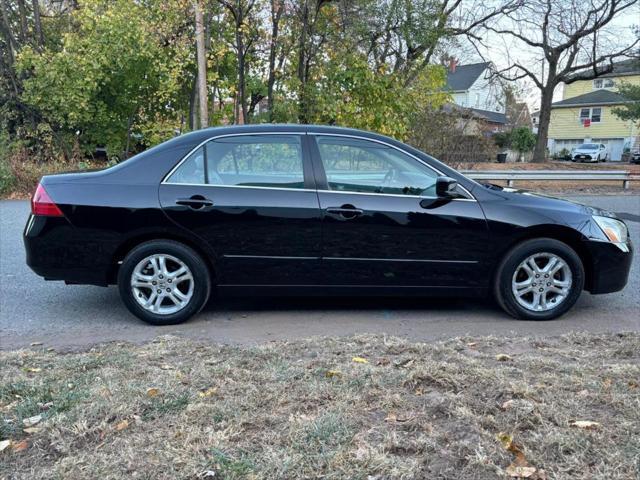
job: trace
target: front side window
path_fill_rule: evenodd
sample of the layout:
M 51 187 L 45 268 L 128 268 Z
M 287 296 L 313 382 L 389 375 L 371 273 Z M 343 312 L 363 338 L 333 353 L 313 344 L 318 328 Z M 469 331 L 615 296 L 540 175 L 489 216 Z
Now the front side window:
M 342 137 L 318 136 L 316 140 L 326 175 L 329 189 L 335 191 L 366 193 L 435 196 L 435 187 L 437 173 L 404 153 L 389 146 L 371 141 Z
M 304 179 L 302 153 L 300 138 L 295 135 L 244 135 L 242 136 L 225 137 L 209 141 L 184 162 L 168 180 L 171 183 L 201 183 L 219 186 L 249 186 L 283 188 L 304 188 Z M 202 180 L 200 182 L 184 181 L 196 177 Z M 195 156 L 199 161 L 191 160 Z

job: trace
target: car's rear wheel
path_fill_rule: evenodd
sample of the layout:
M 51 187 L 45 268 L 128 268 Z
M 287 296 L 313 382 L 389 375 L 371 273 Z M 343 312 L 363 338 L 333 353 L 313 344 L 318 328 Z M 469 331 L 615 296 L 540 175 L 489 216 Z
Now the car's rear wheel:
M 120 268 L 118 276 L 118 284 L 121 297 L 130 312 L 146 322 L 156 325 L 169 325 L 183 322 L 200 311 L 207 301 L 210 293 L 211 283 L 209 272 L 203 259 L 192 249 L 181 243 L 169 240 L 154 240 L 140 245 L 129 252 Z
M 557 240 L 546 238 L 541 238 L 522 242 L 511 249 L 504 257 L 498 268 L 495 281 L 494 291 L 497 301 L 504 310 L 515 318 L 531 320 L 548 320 L 556 318 L 569 310 L 578 299 L 584 286 L 584 268 L 580 258 L 573 249 L 566 244 Z

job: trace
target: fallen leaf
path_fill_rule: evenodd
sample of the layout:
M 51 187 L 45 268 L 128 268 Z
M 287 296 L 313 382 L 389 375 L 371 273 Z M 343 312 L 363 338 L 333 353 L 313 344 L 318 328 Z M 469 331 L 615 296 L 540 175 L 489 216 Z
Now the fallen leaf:
M 118 423 L 115 427 L 116 431 L 121 431 L 127 428 L 128 428 L 129 424 L 128 420 L 125 419 Z
M 36 373 L 41 372 L 41 368 L 33 367 L 29 367 L 25 368 L 25 371 L 29 373 Z
M 338 377 L 342 377 L 342 373 L 340 371 L 334 370 L 328 370 L 325 374 L 325 375 L 327 378 Z
M 497 354 L 495 358 L 499 361 L 508 361 L 512 360 L 512 357 L 506 354 Z
M 395 367 L 403 368 L 407 368 L 411 366 L 415 361 L 414 359 L 406 359 L 394 364 L 397 366 Z
M 630 380 L 628 383 L 629 388 L 632 389 L 638 388 L 640 385 L 639 383 L 633 380 Z
M 470 342 L 466 344 L 467 346 L 467 347 L 471 348 L 475 348 L 477 346 L 477 342 Z
M 1 452 L 8 448 L 11 444 L 12 443 L 11 440 L 4 440 L 0 441 L 0 452 Z
M 160 367 L 163 370 L 172 370 L 174 367 L 170 365 L 166 364 L 165 364 Z
M 53 402 L 48 402 L 44 403 L 38 402 L 38 407 L 42 410 L 47 410 L 53 406 Z
M 37 427 L 27 427 L 29 428 L 24 428 L 23 431 L 24 432 L 28 434 L 32 434 L 37 433 L 41 431 L 41 429 Z
M 517 466 L 512 464 L 507 467 L 506 472 L 510 477 L 528 478 L 535 474 L 537 470 L 535 467 L 527 466 Z
M 593 421 L 582 420 L 578 420 L 576 421 L 570 422 L 570 425 L 578 428 L 587 429 L 594 429 L 600 427 L 601 424 L 597 422 Z
M 376 363 L 376 365 L 381 366 L 385 366 L 390 364 L 390 360 L 387 358 L 386 357 L 379 359 Z
M 27 441 L 23 440 L 17 443 L 12 443 L 11 447 L 14 452 L 19 452 L 27 449 L 29 445 Z
M 146 395 L 149 397 L 155 397 L 159 395 L 160 391 L 159 389 L 155 387 L 151 387 L 146 390 Z
M 216 395 L 217 391 L 217 388 L 213 387 L 209 387 L 211 388 L 208 388 L 199 392 L 199 396 L 202 397 L 210 397 Z
M 370 362 L 366 359 L 361 357 L 353 357 L 352 360 L 354 362 L 362 364 L 366 364 Z
M 399 417 L 394 413 L 389 413 L 385 419 L 385 422 L 394 423 L 404 423 L 409 421 L 414 418 L 412 417 Z
M 29 345 L 34 346 L 40 346 L 44 343 L 40 342 L 33 342 Z
M 23 419 L 23 424 L 27 427 L 31 427 L 39 423 L 42 419 L 42 414 L 41 416 L 40 414 L 35 416 Z

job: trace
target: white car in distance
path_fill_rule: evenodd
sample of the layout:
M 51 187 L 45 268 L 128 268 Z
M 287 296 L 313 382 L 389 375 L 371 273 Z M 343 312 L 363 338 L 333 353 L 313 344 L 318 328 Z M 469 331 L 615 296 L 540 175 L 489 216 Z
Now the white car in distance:
M 571 160 L 575 162 L 604 162 L 608 160 L 608 155 L 609 155 L 607 147 L 603 144 L 595 143 L 583 143 L 572 150 L 571 156 Z

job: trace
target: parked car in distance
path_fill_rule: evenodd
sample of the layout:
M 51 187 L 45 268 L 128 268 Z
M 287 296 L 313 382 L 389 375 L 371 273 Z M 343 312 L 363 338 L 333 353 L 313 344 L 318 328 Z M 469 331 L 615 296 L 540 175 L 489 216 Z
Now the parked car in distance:
M 550 197 L 475 182 L 424 153 L 395 140 L 369 132 L 332 127 L 292 125 L 264 125 L 205 129 L 177 137 L 105 170 L 43 176 L 36 190 L 24 234 L 28 265 L 43 278 L 75 284 L 118 285 L 123 302 L 133 314 L 154 325 L 182 322 L 202 310 L 214 287 L 219 294 L 385 295 L 494 296 L 506 312 L 519 319 L 544 320 L 555 318 L 569 310 L 584 289 L 594 294 L 620 291 L 626 284 L 632 258 L 632 247 L 625 223 L 610 212 Z
M 571 156 L 571 160 L 575 162 L 604 162 L 608 160 L 608 149 L 604 144 L 592 143 L 584 143 L 572 150 Z
M 635 164 L 640 164 L 640 150 L 635 150 L 637 151 L 632 152 L 630 158 L 630 163 Z

